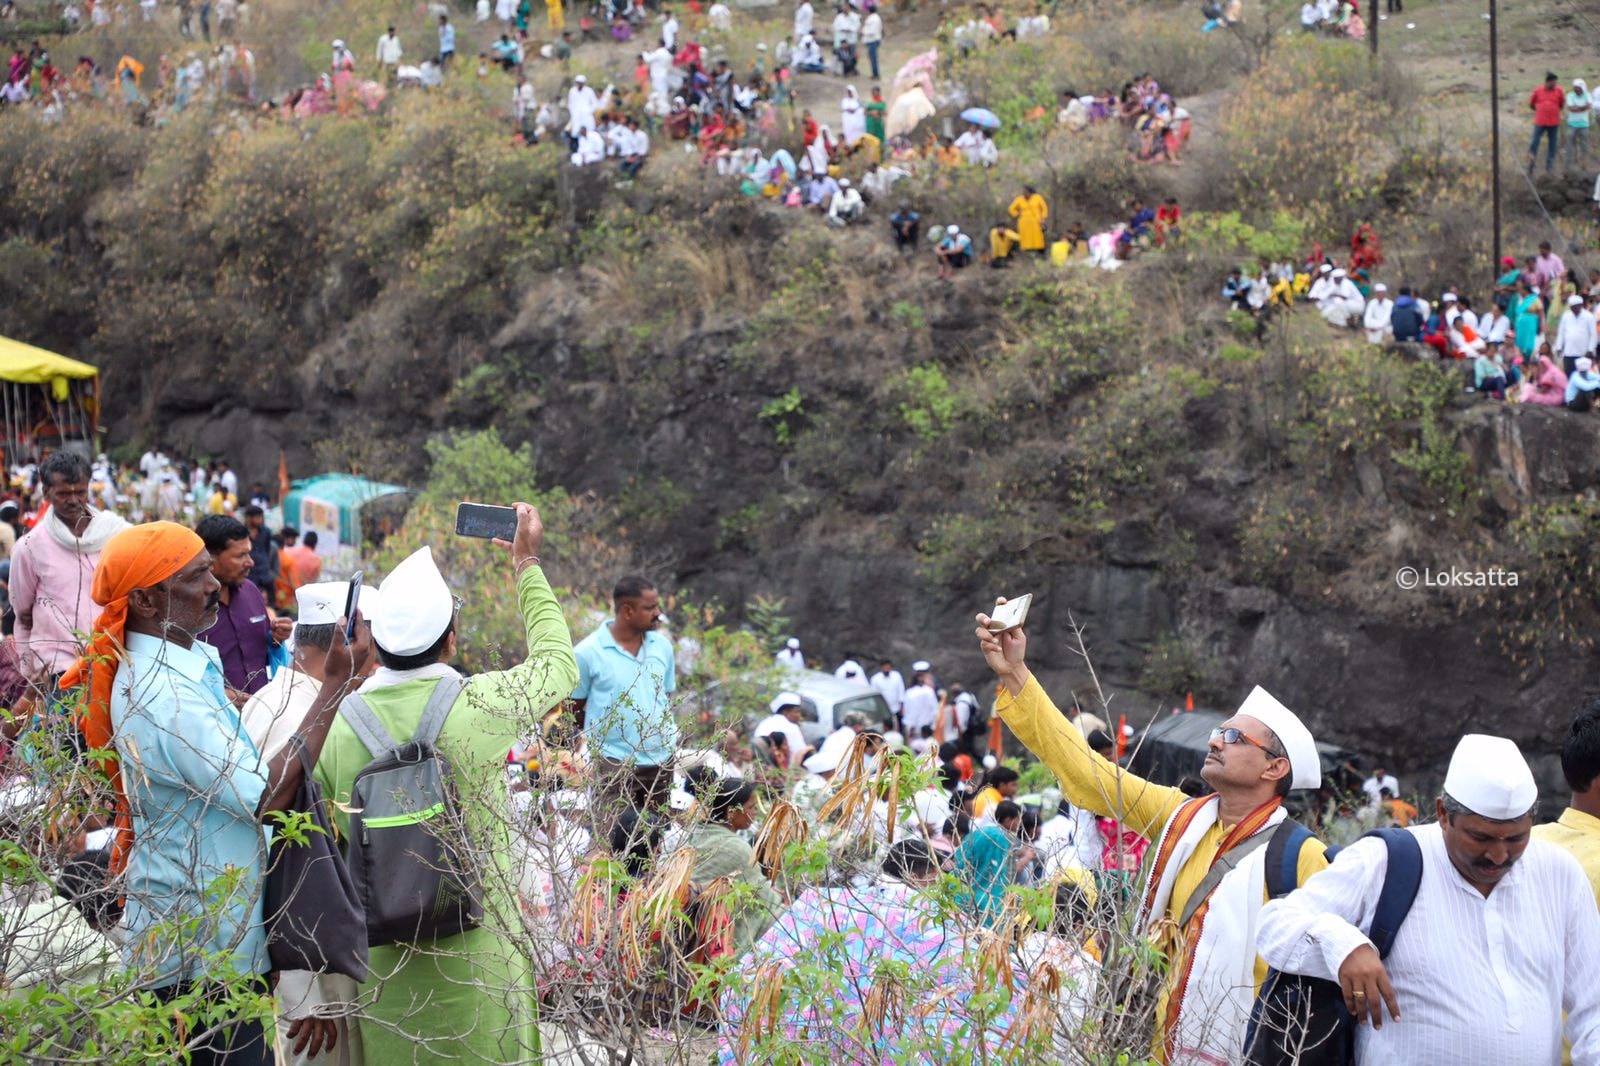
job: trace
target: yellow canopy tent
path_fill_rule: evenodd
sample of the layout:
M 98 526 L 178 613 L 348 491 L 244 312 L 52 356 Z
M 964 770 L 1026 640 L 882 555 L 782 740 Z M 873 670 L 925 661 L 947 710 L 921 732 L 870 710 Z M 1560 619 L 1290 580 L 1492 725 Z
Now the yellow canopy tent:
M 46 450 L 76 445 L 73 449 L 92 454 L 98 429 L 98 370 L 95 366 L 0 336 L 0 409 L 5 417 L 5 461 L 13 463 L 39 457 Z

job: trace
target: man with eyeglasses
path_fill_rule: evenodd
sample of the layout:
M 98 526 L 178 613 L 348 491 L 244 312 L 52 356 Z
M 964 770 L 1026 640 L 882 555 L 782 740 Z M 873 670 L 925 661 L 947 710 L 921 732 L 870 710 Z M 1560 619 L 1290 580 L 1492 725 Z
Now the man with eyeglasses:
M 977 634 L 981 650 L 1000 683 L 996 711 L 1017 737 L 1057 775 L 1065 799 L 1157 842 L 1139 905 L 1138 921 L 1170 963 L 1157 1007 L 1154 1060 L 1169 1063 L 1237 1061 L 1255 994 L 1267 972 L 1255 949 L 1258 916 L 1267 899 L 1266 846 L 1287 816 L 1282 801 L 1292 789 L 1317 789 L 1321 781 L 1320 761 L 1312 735 L 1294 714 L 1258 686 L 1234 715 L 1213 732 L 1201 776 L 1213 792 L 1196 798 L 1130 774 L 1091 750 L 1082 733 L 1061 714 L 1025 665 L 1026 637 L 1020 626 L 997 634 L 988 629 L 989 617 L 979 614 Z M 1328 866 L 1324 844 L 1312 838 L 1299 847 L 1296 885 Z

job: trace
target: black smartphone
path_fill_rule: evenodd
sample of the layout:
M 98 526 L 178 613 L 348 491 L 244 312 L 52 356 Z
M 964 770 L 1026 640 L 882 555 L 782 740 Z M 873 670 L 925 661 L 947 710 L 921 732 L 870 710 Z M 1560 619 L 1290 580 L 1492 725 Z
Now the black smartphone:
M 514 539 L 517 526 L 517 515 L 514 507 L 462 502 L 458 505 L 455 530 L 457 535 L 487 539 L 497 539 L 509 542 Z
M 356 571 L 349 581 L 345 610 L 347 620 L 345 637 L 347 644 L 353 640 L 355 633 L 357 612 L 363 579 L 363 571 Z

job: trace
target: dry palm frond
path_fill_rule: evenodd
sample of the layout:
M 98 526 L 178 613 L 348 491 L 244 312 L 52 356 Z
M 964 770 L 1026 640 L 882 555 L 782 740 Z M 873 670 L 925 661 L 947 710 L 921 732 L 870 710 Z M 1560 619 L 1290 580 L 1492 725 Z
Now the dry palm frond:
M 1033 924 L 1030 914 L 1018 901 L 1017 897 L 1008 894 L 999 915 L 991 929 L 979 932 L 978 964 L 980 971 L 987 974 L 1010 990 L 1015 991 L 1014 974 L 1011 959 L 1012 949 L 1025 939 Z
M 575 888 L 571 921 L 577 943 L 598 948 L 603 945 L 606 934 L 606 920 L 616 895 L 615 868 L 611 863 L 599 862 L 590 865 L 581 876 Z
M 734 942 L 733 938 L 734 928 L 729 899 L 735 888 L 734 880 L 727 875 L 713 880 L 702 890 L 696 902 L 699 915 L 697 923 L 698 938 L 701 942 L 700 951 L 711 957 L 733 954 Z
M 758 968 L 750 980 L 750 994 L 749 1005 L 741 1022 L 737 1057 L 740 1062 L 751 1061 L 751 1045 L 776 1033 L 781 1012 L 783 964 L 780 960 L 770 960 Z
M 1045 960 L 1032 973 L 1019 1010 L 1002 1038 L 1001 1046 L 1024 1044 L 1052 1030 L 1055 1021 L 1056 999 L 1062 984 L 1057 967 Z
M 663 933 L 671 923 L 684 918 L 691 892 L 690 877 L 696 857 L 695 849 L 684 847 L 674 852 L 658 864 L 649 880 L 631 894 L 623 908 L 619 923 L 619 939 L 624 961 L 636 970 L 644 966 L 646 947 Z
M 874 733 L 862 733 L 855 738 L 847 751 L 835 780 L 836 784 L 840 782 L 848 784 L 868 776 L 870 757 L 884 745 L 882 737 Z
M 904 1006 L 908 996 L 906 991 L 894 974 L 881 974 L 875 973 L 872 984 L 863 1000 L 862 1027 L 863 1040 L 870 1046 L 876 1044 L 887 1028 L 897 1032 L 903 1027 L 905 1013 Z
M 769 811 L 754 845 L 755 857 L 769 880 L 775 880 L 781 871 L 784 853 L 790 843 L 802 844 L 808 839 L 809 829 L 803 816 L 798 809 L 786 800 L 779 800 Z

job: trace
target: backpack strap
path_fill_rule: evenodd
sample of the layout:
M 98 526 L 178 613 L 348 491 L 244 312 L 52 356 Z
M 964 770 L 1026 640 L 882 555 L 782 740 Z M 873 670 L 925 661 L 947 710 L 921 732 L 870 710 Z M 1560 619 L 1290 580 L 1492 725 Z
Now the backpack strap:
M 342 700 L 338 709 L 339 713 L 374 759 L 398 748 L 399 744 L 379 720 L 363 697 L 357 693 L 351 693 Z
M 1268 898 L 1275 899 L 1285 895 L 1298 887 L 1298 867 L 1300 852 L 1306 841 L 1314 838 L 1312 832 L 1292 817 L 1283 820 L 1274 828 L 1265 859 L 1265 873 Z
M 1263 831 L 1237 844 L 1213 862 L 1202 881 L 1190 895 L 1180 916 L 1178 928 L 1185 929 L 1199 908 L 1219 885 L 1221 880 L 1253 852 L 1270 843 L 1271 838 L 1277 835 L 1278 826 L 1270 830 Z
M 1383 840 L 1388 850 L 1387 870 L 1368 934 L 1381 958 L 1386 958 L 1397 934 L 1412 906 L 1420 886 L 1423 870 L 1423 856 L 1415 835 L 1403 829 L 1385 828 L 1370 831 L 1363 836 L 1377 836 Z
M 466 680 L 452 672 L 451 676 L 441 678 L 436 685 L 425 708 L 413 739 L 417 742 L 431 747 L 435 745 L 453 705 L 466 686 Z

